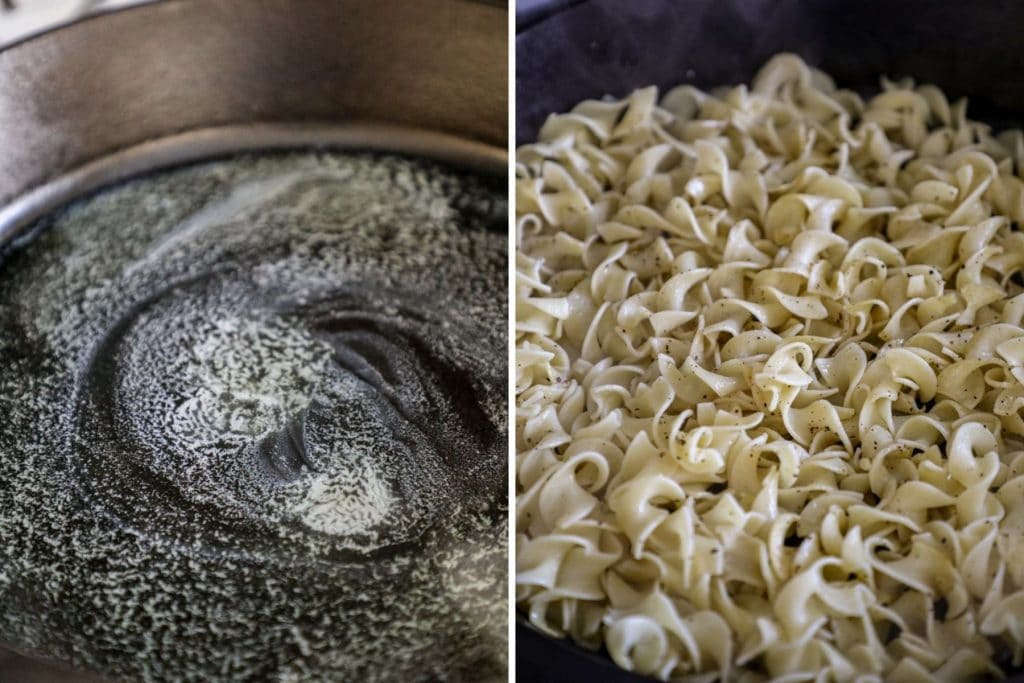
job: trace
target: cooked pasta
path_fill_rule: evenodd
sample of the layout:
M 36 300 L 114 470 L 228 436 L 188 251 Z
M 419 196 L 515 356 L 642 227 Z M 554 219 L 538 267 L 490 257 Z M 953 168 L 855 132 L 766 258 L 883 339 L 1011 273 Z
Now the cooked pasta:
M 791 55 L 778 55 L 765 65 L 752 84 L 705 93 L 693 87 L 639 89 L 623 100 L 587 101 L 546 121 L 537 141 L 517 153 L 517 432 L 517 602 L 535 627 L 593 648 L 603 645 L 620 667 L 664 679 L 695 681 L 962 681 L 1024 665 L 1024 280 L 1024 180 L 1024 137 L 1018 130 L 996 134 L 933 86 L 883 80 L 880 93 L 865 100 Z

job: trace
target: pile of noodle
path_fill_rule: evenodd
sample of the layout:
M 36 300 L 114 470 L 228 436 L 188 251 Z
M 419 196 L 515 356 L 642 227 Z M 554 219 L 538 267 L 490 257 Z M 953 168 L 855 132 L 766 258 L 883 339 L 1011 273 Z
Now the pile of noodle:
M 517 602 L 536 628 L 607 652 L 623 668 L 661 678 L 700 681 L 960 681 L 1024 664 L 1024 237 L 1024 138 L 1018 130 L 995 134 L 933 86 L 883 81 L 881 93 L 865 100 L 791 55 L 779 55 L 764 67 L 752 84 L 706 93 L 692 87 L 638 90 L 623 100 L 589 101 L 547 120 L 537 142 L 517 151 L 517 271 L 516 372 Z

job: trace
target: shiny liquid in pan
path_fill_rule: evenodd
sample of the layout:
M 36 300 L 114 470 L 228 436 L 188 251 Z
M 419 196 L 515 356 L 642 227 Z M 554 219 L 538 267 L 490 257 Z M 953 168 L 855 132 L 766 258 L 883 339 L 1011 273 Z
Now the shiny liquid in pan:
M 339 677 L 352 680 L 482 678 L 502 673 L 505 661 L 505 366 L 506 274 L 504 192 L 490 183 L 434 163 L 387 155 L 293 153 L 249 156 L 191 166 L 123 184 L 74 205 L 44 221 L 35 240 L 0 265 L 0 482 L 0 641 L 114 676 Z

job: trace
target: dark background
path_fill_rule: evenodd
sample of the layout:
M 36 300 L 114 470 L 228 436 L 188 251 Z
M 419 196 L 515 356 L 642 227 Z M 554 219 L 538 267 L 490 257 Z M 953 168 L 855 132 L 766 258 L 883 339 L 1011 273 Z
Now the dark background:
M 621 96 L 640 86 L 655 84 L 663 89 L 686 82 L 705 88 L 748 81 L 771 55 L 784 51 L 794 52 L 833 76 L 839 85 L 863 90 L 877 87 L 880 74 L 895 77 L 913 75 L 918 82 L 936 83 L 952 96 L 970 95 L 972 116 L 1006 126 L 1024 106 L 1024 50 L 1021 45 L 1024 31 L 1024 4 L 1013 2 L 927 2 L 920 0 L 597 0 L 521 0 L 517 18 L 517 141 L 531 141 L 548 113 L 565 111 L 581 100 L 609 94 Z

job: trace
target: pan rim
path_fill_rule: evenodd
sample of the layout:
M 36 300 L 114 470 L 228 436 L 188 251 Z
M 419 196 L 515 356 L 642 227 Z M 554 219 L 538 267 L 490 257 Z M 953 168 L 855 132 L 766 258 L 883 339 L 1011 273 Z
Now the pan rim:
M 495 177 L 507 174 L 508 149 L 438 131 L 401 125 L 364 122 L 340 123 L 253 123 L 205 127 L 146 141 L 97 158 L 22 193 L 0 208 L 0 245 L 16 246 L 21 238 L 31 237 L 30 228 L 43 217 L 78 198 L 139 175 L 240 153 L 298 150 L 333 151 L 370 151 L 396 153 L 425 158 Z
M 97 20 L 113 15 L 143 10 L 154 5 L 193 4 L 203 0 L 140 0 L 133 4 L 104 8 L 83 14 L 31 31 L 12 41 L 0 45 L 0 57 L 10 50 L 21 46 L 53 33 L 59 32 L 90 21 Z M 488 6 L 497 9 L 508 9 L 507 0 L 447 0 L 452 3 Z

